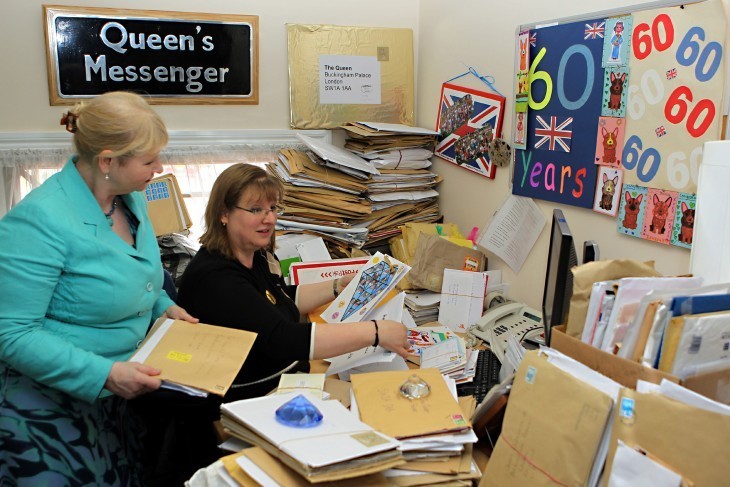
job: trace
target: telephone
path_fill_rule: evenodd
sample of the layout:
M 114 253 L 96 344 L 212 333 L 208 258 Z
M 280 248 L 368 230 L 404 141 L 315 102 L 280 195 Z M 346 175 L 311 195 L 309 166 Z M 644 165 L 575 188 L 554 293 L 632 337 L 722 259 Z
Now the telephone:
M 471 333 L 489 343 L 490 347 L 500 360 L 504 363 L 504 357 L 507 346 L 507 336 L 514 335 L 519 342 L 528 339 L 545 342 L 540 339 L 543 332 L 543 327 L 541 313 L 518 302 L 510 302 L 505 304 L 489 309 L 470 330 Z

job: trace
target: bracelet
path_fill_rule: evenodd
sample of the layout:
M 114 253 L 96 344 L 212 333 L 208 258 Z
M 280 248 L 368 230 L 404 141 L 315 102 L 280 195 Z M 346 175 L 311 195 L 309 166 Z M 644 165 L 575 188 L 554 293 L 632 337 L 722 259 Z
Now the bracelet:
M 337 298 L 339 294 L 338 289 L 337 291 L 338 282 L 339 278 L 335 278 L 337 279 L 333 280 L 333 284 L 332 289 L 334 297 Z
M 379 344 L 379 334 L 378 325 L 376 320 L 371 320 L 373 323 L 375 327 L 375 337 L 374 342 L 372 346 L 376 348 Z

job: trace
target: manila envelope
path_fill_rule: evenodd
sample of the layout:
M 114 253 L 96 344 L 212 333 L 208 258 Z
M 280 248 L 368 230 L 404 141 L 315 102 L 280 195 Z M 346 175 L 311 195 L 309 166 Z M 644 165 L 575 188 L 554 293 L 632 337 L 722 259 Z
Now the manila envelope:
M 162 318 L 157 321 L 140 348 L 129 361 L 134 361 L 136 356 L 146 347 L 153 347 L 143 363 L 162 371 L 158 378 L 163 380 L 196 388 L 221 396 L 225 395 L 242 366 L 258 334 L 247 331 L 199 323 L 194 324 L 179 320 L 175 320 L 164 334 L 159 333 L 159 329 L 168 321 Z
M 399 469 L 450 475 L 450 474 L 469 473 L 471 469 L 473 446 L 472 444 L 466 444 L 461 455 L 448 457 L 444 460 L 420 460 L 410 461 L 398 467 Z
M 437 369 L 413 369 L 407 370 L 377 372 L 352 375 L 351 381 L 361 420 L 378 431 L 396 438 L 404 438 L 460 431 L 470 428 L 471 424 L 452 395 L 443 377 Z M 414 374 L 430 386 L 430 392 L 427 396 L 410 400 L 400 393 L 401 386 Z
M 481 486 L 527 485 L 532 486 L 585 485 L 589 478 L 599 445 L 614 402 L 609 396 L 551 364 L 536 351 L 526 353 L 517 372 L 505 414 L 502 431 L 482 477 Z
M 282 486 L 309 487 L 313 485 L 301 475 L 259 447 L 252 447 L 232 456 L 232 464 L 224 462 L 226 469 L 236 480 L 240 482 L 239 478 L 234 475 L 232 471 L 237 471 L 248 477 L 236 461 L 239 457 L 244 457 L 253 463 L 278 484 Z M 327 482 L 326 486 L 337 487 L 378 487 L 391 485 L 382 474 L 374 473 L 355 478 Z M 258 485 L 258 483 L 241 483 L 241 485 Z M 230 457 L 224 457 L 223 460 Z
M 615 413 L 610 445 L 605 471 L 610 473 L 619 439 L 631 447 L 638 447 L 648 452 L 657 460 L 693 483 L 696 487 L 728 485 L 730 477 L 730 463 L 728 459 L 730 440 L 730 416 L 699 409 L 658 394 L 644 394 L 628 389 L 623 389 Z

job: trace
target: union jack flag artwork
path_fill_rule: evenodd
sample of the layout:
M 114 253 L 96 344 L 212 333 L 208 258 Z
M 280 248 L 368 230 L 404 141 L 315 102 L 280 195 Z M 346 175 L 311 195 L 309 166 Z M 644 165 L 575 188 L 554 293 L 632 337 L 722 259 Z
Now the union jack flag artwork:
M 671 69 L 666 71 L 666 79 L 669 80 L 673 79 L 677 77 L 677 68 L 673 68 Z
M 572 136 L 572 127 L 573 117 L 568 117 L 558 123 L 558 116 L 551 116 L 549 124 L 542 116 L 537 116 L 536 120 L 540 126 L 535 129 L 536 142 L 535 143 L 535 149 L 539 149 L 555 151 L 559 148 L 566 152 L 570 152 L 570 147 Z
M 499 95 L 460 86 L 449 83 L 445 83 L 442 88 L 437 127 L 441 134 L 441 139 L 434 150 L 436 155 L 452 163 L 483 176 L 494 179 L 496 172 L 496 166 L 491 162 L 483 144 L 477 144 L 465 153 L 475 158 L 468 160 L 464 160 L 464 153 L 457 157 L 457 149 L 456 142 L 462 138 L 479 131 L 471 138 L 476 140 L 483 134 L 487 132 L 487 127 L 491 127 L 491 132 L 495 138 L 501 137 L 501 132 L 505 106 L 505 98 Z
M 594 22 L 591 24 L 585 24 L 585 32 L 584 39 L 589 39 L 603 38 L 605 30 L 605 21 L 600 23 Z
M 665 127 L 662 125 L 655 129 L 655 134 L 656 132 L 657 137 L 661 137 L 667 134 Z
M 532 32 L 530 33 L 529 42 L 532 47 L 536 47 L 537 41 L 537 36 L 536 32 Z

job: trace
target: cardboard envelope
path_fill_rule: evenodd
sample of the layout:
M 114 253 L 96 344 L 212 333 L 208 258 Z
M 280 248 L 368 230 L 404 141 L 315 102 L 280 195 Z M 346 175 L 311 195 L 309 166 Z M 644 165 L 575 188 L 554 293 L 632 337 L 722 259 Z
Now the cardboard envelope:
M 443 377 L 437 369 L 414 369 L 368 373 L 352 375 L 351 380 L 361 419 L 365 423 L 385 434 L 399 438 L 404 438 L 459 431 L 470 428 L 471 424 L 452 395 Z M 410 400 L 400 393 L 401 386 L 414 374 L 429 385 L 430 393 L 426 397 Z
M 171 233 L 183 231 L 191 227 L 192 223 L 176 178 L 174 174 L 165 174 L 151 180 L 144 192 L 147 203 L 149 216 L 156 236 L 166 235 Z
M 576 485 L 585 485 L 589 478 L 599 444 L 612 408 L 613 401 L 609 396 L 558 368 L 533 351 L 526 354 L 517 372 L 505 415 L 501 433 L 480 484 L 488 486 L 523 485 L 535 486 Z
M 258 334 L 247 331 L 199 323 L 194 324 L 183 321 L 159 318 L 141 346 L 129 361 L 137 361 L 161 370 L 160 379 L 222 396 L 227 392 L 241 368 Z
M 730 478 L 730 463 L 728 459 L 730 440 L 730 416 L 698 409 L 658 394 L 644 394 L 628 389 L 624 389 L 614 415 L 614 425 L 611 438 L 610 448 L 605 471 L 610 472 L 618 444 L 619 439 L 631 447 L 638 447 L 649 452 L 658 460 L 693 483 L 696 487 L 727 485 Z

